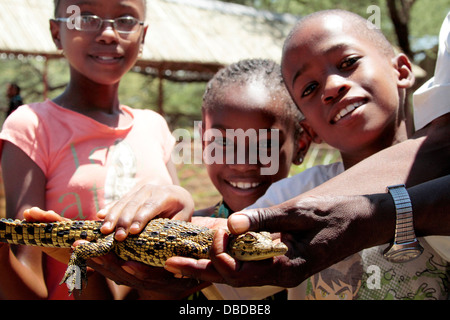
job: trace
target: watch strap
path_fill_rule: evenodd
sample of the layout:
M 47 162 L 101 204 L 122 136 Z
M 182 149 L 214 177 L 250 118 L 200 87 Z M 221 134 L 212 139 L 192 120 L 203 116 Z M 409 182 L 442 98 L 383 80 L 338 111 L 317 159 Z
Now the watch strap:
M 404 184 L 397 185 L 389 186 L 387 188 L 393 199 L 395 205 L 396 211 L 396 224 L 394 242 L 401 244 L 411 242 L 415 240 L 416 238 L 413 221 L 413 216 L 411 200 Z

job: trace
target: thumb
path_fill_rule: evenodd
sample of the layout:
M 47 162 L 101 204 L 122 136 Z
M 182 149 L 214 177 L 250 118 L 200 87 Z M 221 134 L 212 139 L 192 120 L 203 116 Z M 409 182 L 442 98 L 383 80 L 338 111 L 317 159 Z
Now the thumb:
M 275 206 L 270 208 L 252 209 L 246 210 L 234 213 L 228 219 L 228 228 L 232 234 L 241 234 L 248 231 L 258 231 L 279 232 L 286 231 L 292 228 L 292 222 L 288 217 L 287 211 L 286 213 L 282 206 Z

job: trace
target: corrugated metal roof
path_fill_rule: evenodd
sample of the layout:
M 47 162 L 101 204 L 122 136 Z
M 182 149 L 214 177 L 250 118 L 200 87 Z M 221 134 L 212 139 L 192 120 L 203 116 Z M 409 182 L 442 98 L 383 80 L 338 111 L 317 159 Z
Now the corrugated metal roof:
M 148 0 L 147 21 L 149 25 L 143 53 L 138 65 L 164 69 L 176 70 L 215 71 L 218 67 L 247 58 L 269 58 L 279 61 L 281 57 L 281 48 L 285 38 L 295 22 L 295 17 L 288 15 L 281 15 L 263 11 L 259 11 L 249 7 L 212 0 Z M 53 0 L 0 0 L 0 19 L 2 26 L 0 37 L 0 52 L 53 56 L 60 56 L 50 36 L 48 20 L 53 16 Z
M 57 53 L 49 32 L 49 19 L 54 6 L 52 0 L 0 0 L 0 17 L 2 32 L 0 36 L 0 50 L 4 52 L 17 52 L 35 54 L 53 54 Z

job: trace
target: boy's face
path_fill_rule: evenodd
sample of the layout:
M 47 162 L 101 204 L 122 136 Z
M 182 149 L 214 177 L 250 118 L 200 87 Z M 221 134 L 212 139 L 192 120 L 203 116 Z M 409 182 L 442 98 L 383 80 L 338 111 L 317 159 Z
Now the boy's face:
M 286 84 L 295 102 L 305 116 L 307 122 L 322 140 L 345 153 L 367 152 L 367 148 L 371 148 L 390 130 L 395 126 L 399 116 L 398 112 L 400 103 L 398 81 L 399 73 L 393 62 L 394 57 L 388 57 L 368 40 L 361 37 L 351 25 L 339 16 L 332 16 L 327 19 L 317 18 L 307 22 L 292 38 L 286 46 L 282 63 L 282 69 Z
M 79 75 L 101 84 L 113 84 L 118 82 L 121 78 L 134 64 L 139 54 L 140 47 L 144 40 L 146 28 L 142 25 L 137 32 L 129 34 L 118 33 L 110 22 L 104 22 L 99 31 L 79 31 L 74 28 L 73 23 L 51 21 L 51 30 L 55 43 L 64 53 L 70 64 L 72 77 Z M 95 15 L 103 19 L 113 19 L 125 16 L 130 16 L 142 21 L 145 16 L 145 6 L 143 0 L 61 0 L 58 8 L 57 17 L 69 18 L 77 14 L 86 15 Z
M 214 108 L 203 113 L 203 141 L 204 159 L 210 179 L 233 211 L 238 211 L 252 204 L 261 197 L 272 183 L 287 176 L 293 159 L 296 155 L 294 136 L 295 127 L 293 123 L 288 123 L 280 110 L 284 109 L 284 102 L 280 102 L 276 97 L 269 97 L 265 88 L 261 85 L 253 85 L 228 87 L 223 99 L 219 99 Z M 273 133 L 271 129 L 277 130 L 279 138 Z M 259 130 L 266 132 L 267 136 L 261 135 Z M 261 159 L 271 162 L 265 164 L 261 163 Z M 245 133 L 250 138 L 244 138 Z M 264 174 L 265 168 L 269 173 Z

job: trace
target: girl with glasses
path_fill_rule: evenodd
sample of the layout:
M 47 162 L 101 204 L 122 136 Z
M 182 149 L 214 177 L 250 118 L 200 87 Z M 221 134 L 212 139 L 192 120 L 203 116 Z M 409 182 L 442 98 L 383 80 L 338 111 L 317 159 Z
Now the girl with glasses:
M 174 166 L 170 160 L 171 150 L 175 142 L 164 119 L 154 111 L 133 109 L 120 103 L 118 93 L 120 80 L 134 65 L 142 48 L 147 29 L 144 24 L 146 5 L 144 0 L 55 0 L 55 19 L 50 20 L 50 30 L 56 47 L 63 51 L 70 67 L 70 80 L 64 92 L 54 99 L 22 106 L 5 123 L 0 136 L 1 163 L 4 176 L 8 217 L 23 219 L 23 211 L 33 206 L 54 211 L 69 219 L 97 219 L 97 211 L 145 183 L 160 185 L 172 185 L 178 183 Z M 11 250 L 8 245 L 1 244 L 0 249 L 0 299 L 68 299 L 67 287 L 59 285 L 67 266 L 69 250 L 59 249 L 44 253 L 40 248 L 22 246 Z M 104 277 L 95 272 L 90 277 L 88 287 L 83 290 L 84 298 L 106 298 L 114 296 Z

